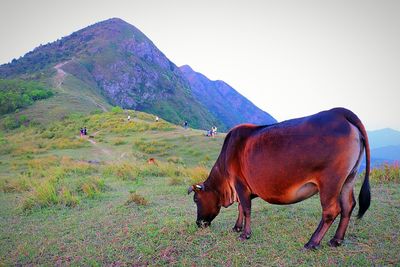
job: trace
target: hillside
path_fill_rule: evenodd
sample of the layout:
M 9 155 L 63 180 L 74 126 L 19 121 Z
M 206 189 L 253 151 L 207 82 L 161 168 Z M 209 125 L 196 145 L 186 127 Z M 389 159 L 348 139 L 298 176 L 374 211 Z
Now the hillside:
M 180 67 L 180 69 L 190 84 L 193 93 L 196 99 L 204 105 L 214 116 L 218 118 L 229 128 L 242 123 L 250 123 L 263 125 L 276 123 L 276 120 L 270 115 L 260 109 L 240 94 L 233 88 L 224 82 L 222 81 L 212 81 L 202 74 L 194 71 L 190 66 L 186 65 Z
M 109 110 L 110 105 L 149 112 L 174 123 L 180 123 L 187 120 L 192 127 L 205 129 L 215 125 L 221 129 L 226 130 L 239 122 L 246 122 L 251 117 L 234 114 L 230 120 L 229 113 L 240 103 L 246 103 L 250 109 L 247 114 L 254 112 L 254 122 L 262 121 L 259 110 L 230 87 L 226 87 L 224 91 L 229 98 L 229 102 L 222 105 L 218 103 L 213 106 L 203 101 L 198 97 L 200 88 L 193 88 L 180 69 L 172 62 L 138 29 L 120 19 L 115 18 L 100 22 L 73 33 L 54 42 L 38 47 L 24 56 L 0 67 L 0 78 L 15 78 L 45 82 L 54 88 L 55 95 L 52 99 L 36 103 L 24 113 L 31 119 L 46 123 L 54 119 L 61 119 L 72 112 L 89 113 L 98 110 Z M 45 118 L 42 113 L 51 110 L 51 119 Z M 214 90 L 207 90 L 202 94 L 212 93 Z
M 317 226 L 321 215 L 320 199 L 316 196 L 294 205 L 271 205 L 258 198 L 252 200 L 252 238 L 244 242 L 239 241 L 238 234 L 231 230 L 237 217 L 237 204 L 222 210 L 209 229 L 198 229 L 195 223 L 196 209 L 193 197 L 187 195 L 188 185 L 205 180 L 222 147 L 224 135 L 218 135 L 214 138 L 204 136 L 202 131 L 191 129 L 186 130 L 163 120 L 155 122 L 152 115 L 130 110 L 116 111 L 86 116 L 74 116 L 48 125 L 27 127 L 0 134 L 0 265 L 87 265 L 150 266 L 179 265 L 221 266 L 280 265 L 286 266 L 301 265 L 313 266 L 338 265 L 392 265 L 399 262 L 399 241 L 397 237 L 400 219 L 397 205 L 400 200 L 399 167 L 371 172 L 371 186 L 373 198 L 370 208 L 361 221 L 352 216 L 344 245 L 338 248 L 329 248 L 326 243 L 335 231 L 329 231 L 318 251 L 303 252 L 302 247 Z M 79 138 L 79 129 L 85 125 L 89 131 L 89 136 Z M 132 120 L 128 123 L 126 115 L 131 115 Z M 357 196 L 360 186 L 359 178 L 356 191 Z
M 37 48 L 23 57 L 8 64 L 0 67 L 0 77 L 7 78 L 16 77 L 46 79 L 61 87 L 60 94 L 67 93 L 66 102 L 73 102 L 73 96 L 80 98 L 81 93 L 71 93 L 71 91 L 80 91 L 82 87 L 88 92 L 95 95 L 100 102 L 95 106 L 117 105 L 126 108 L 148 111 L 176 123 L 181 123 L 187 119 L 190 125 L 200 128 L 215 124 L 220 125 L 216 119 L 199 103 L 191 95 L 189 86 L 177 67 L 165 57 L 146 36 L 133 26 L 119 19 L 111 19 L 87 27 L 57 41 Z M 58 75 L 71 79 L 67 83 L 55 82 Z M 81 111 L 85 109 L 85 100 L 77 105 Z M 55 66 L 57 71 L 52 70 Z

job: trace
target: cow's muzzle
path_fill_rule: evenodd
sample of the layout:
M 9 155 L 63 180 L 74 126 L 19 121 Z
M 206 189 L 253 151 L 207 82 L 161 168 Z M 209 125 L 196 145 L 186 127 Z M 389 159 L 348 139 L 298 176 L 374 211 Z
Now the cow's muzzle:
M 206 227 L 210 226 L 211 222 L 208 222 L 203 220 L 200 220 L 196 221 L 197 226 L 200 228 L 206 228 Z

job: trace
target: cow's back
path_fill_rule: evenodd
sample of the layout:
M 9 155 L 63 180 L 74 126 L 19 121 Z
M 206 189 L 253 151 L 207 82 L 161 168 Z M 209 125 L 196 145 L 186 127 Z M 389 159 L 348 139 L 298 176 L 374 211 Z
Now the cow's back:
M 317 190 L 321 178 L 327 175 L 332 168 L 353 168 L 360 152 L 360 143 L 358 130 L 337 112 L 331 110 L 322 112 L 311 116 L 287 121 L 269 126 L 248 128 L 236 129 L 236 135 L 240 136 L 240 132 L 246 132 L 245 138 L 240 139 L 240 145 L 236 147 L 234 153 L 236 162 L 232 171 L 240 175 L 255 194 L 272 203 L 279 203 L 279 195 L 288 201 L 292 198 L 288 195 L 295 195 L 296 191 L 305 184 L 315 185 Z

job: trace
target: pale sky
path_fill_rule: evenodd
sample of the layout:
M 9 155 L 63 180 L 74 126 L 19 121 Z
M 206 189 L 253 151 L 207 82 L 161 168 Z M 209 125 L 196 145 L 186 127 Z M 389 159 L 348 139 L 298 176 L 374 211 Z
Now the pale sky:
M 359 116 L 369 130 L 388 127 L 400 130 L 400 1 L 379 0 L 375 1 L 270 1 L 204 0 L 200 1 L 182 0 L 77 1 L 35 0 L 0 0 L 0 64 L 8 62 L 23 55 L 35 47 L 55 40 L 96 22 L 117 16 L 140 29 L 177 66 L 187 64 L 211 79 L 225 81 L 259 107 L 272 115 L 279 121 L 311 114 L 338 106 L 348 107 Z

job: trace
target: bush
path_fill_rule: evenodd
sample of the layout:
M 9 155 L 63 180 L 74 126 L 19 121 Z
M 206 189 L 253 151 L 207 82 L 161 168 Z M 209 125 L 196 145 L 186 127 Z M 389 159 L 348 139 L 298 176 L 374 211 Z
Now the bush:
M 127 205 L 134 203 L 141 206 L 146 206 L 150 203 L 149 202 L 146 198 L 135 192 L 130 192 L 129 197 L 128 195 L 128 200 L 126 202 Z
M 3 121 L 3 128 L 7 130 L 12 130 L 20 127 L 21 125 L 20 121 L 15 117 L 13 116 L 7 116 Z
M 135 142 L 134 147 L 147 154 L 161 154 L 163 155 L 168 153 L 166 152 L 170 150 L 175 147 L 177 146 L 175 145 L 165 143 L 167 142 L 158 141 L 154 141 L 156 140 L 150 141 L 139 140 Z
M 120 138 L 116 138 L 118 139 L 113 140 L 113 145 L 119 146 L 117 145 L 123 145 L 127 143 L 127 141 Z
M 42 84 L 33 81 L 29 82 L 21 80 L 16 80 L 0 79 L 0 114 L 4 114 L 13 112 L 19 109 L 31 105 L 35 101 L 48 98 L 52 96 L 53 92 Z
M 170 163 L 179 164 L 184 164 L 183 159 L 181 157 L 173 156 L 171 157 L 170 157 L 166 160 Z
M 385 163 L 378 167 L 372 169 L 370 173 L 370 179 L 373 181 L 384 183 L 394 182 L 399 183 L 400 181 L 400 169 L 399 162 L 397 162 L 393 164 Z M 363 177 L 365 172 L 362 172 L 364 173 L 360 175 Z
M 111 111 L 113 114 L 119 114 L 123 113 L 123 109 L 121 107 L 117 106 L 116 106 L 112 108 Z
M 26 177 L 22 175 L 21 176 L 17 178 L 0 180 L 0 189 L 1 191 L 6 193 L 15 192 L 23 192 L 27 191 L 31 189 L 32 182 Z
M 106 186 L 104 180 L 93 174 L 97 173 L 97 169 L 93 166 L 86 162 L 73 160 L 68 157 L 59 158 L 52 156 L 29 160 L 28 163 L 29 169 L 26 174 L 27 180 L 32 182 L 28 183 L 24 188 L 30 191 L 25 195 L 22 204 L 22 210 L 30 210 L 34 208 L 40 208 L 61 205 L 68 207 L 75 207 L 82 199 L 89 198 L 93 198 L 99 195 L 106 190 Z M 11 188 L 10 183 L 3 182 L 0 188 Z M 22 183 L 17 186 L 21 187 Z
M 102 192 L 105 191 L 106 188 L 104 180 L 96 176 L 94 176 L 85 179 L 79 183 L 78 189 L 77 191 L 89 198 L 92 198 L 98 195 Z
M 105 176 L 112 177 L 114 176 L 122 180 L 136 180 L 137 174 L 137 169 L 132 166 L 131 164 L 125 163 L 119 163 L 117 164 L 111 164 L 106 166 L 103 172 L 104 177 Z

